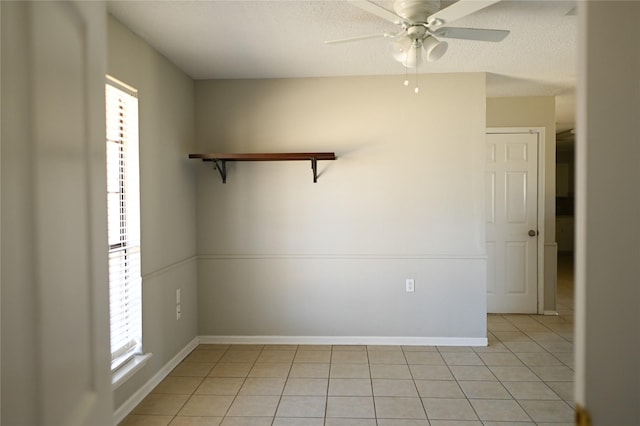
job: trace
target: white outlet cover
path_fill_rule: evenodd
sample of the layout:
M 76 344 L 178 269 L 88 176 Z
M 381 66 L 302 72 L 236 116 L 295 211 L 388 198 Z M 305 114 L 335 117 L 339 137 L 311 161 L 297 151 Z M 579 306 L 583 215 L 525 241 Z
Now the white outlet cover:
M 415 290 L 415 280 L 413 279 L 406 279 L 406 292 L 414 292 Z

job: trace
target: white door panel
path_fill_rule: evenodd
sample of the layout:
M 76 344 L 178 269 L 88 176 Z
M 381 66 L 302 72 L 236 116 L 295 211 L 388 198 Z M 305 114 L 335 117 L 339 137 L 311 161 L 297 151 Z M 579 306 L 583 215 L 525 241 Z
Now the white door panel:
M 488 298 L 488 311 L 492 313 L 537 313 L 537 184 L 538 177 L 537 150 L 538 139 L 536 134 L 524 133 L 487 134 L 486 203 L 486 223 L 488 270 L 487 280 Z M 531 229 L 536 233 L 533 237 L 528 235 Z

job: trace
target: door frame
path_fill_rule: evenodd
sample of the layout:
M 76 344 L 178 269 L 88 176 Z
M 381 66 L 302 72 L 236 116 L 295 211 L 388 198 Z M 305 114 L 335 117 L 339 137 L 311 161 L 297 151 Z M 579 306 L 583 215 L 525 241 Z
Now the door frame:
M 536 217 L 538 235 L 537 242 L 537 314 L 544 314 L 545 262 L 545 196 L 546 192 L 545 183 L 545 127 L 487 127 L 484 134 L 535 134 L 537 137 L 537 148 L 538 164 L 537 171 L 538 175 L 537 184 L 537 219 Z

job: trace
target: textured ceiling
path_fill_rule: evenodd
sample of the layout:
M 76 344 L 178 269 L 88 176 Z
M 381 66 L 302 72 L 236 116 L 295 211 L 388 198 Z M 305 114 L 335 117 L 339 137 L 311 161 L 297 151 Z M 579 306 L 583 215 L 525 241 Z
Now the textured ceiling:
M 404 74 L 403 66 L 391 58 L 388 48 L 389 40 L 373 39 L 327 46 L 323 41 L 354 36 L 395 31 L 394 25 L 343 0 L 235 1 L 109 1 L 108 6 L 111 14 L 195 79 L 276 78 L 361 75 Z M 575 5 L 572 1 L 549 1 L 505 0 L 452 23 L 453 26 L 511 30 L 511 34 L 501 43 L 493 43 L 448 39 L 449 50 L 440 61 L 420 66 L 419 73 L 487 72 L 488 96 L 549 96 L 572 97 L 575 92 L 577 21 L 571 11 Z M 393 1 L 375 1 L 389 10 L 393 9 Z

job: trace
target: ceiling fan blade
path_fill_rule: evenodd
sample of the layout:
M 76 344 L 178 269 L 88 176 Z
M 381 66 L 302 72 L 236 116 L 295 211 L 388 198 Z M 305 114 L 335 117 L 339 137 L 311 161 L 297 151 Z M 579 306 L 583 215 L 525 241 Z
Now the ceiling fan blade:
M 510 34 L 510 31 L 506 30 L 483 29 L 451 27 L 442 27 L 433 32 L 434 35 L 439 37 L 446 38 L 483 41 L 492 42 L 500 42 Z
M 378 5 L 367 0 L 347 0 L 352 4 L 357 7 L 382 18 L 395 24 L 401 24 L 404 20 L 404 19 L 392 12 Z
M 394 38 L 399 36 L 403 34 L 404 30 L 396 34 L 390 33 L 374 34 L 358 36 L 340 39 L 324 41 L 325 44 L 336 44 L 350 42 L 370 39 L 379 38 Z
M 458 1 L 428 17 L 427 22 L 433 26 L 440 26 L 464 17 L 500 1 L 501 0 L 458 0 Z

